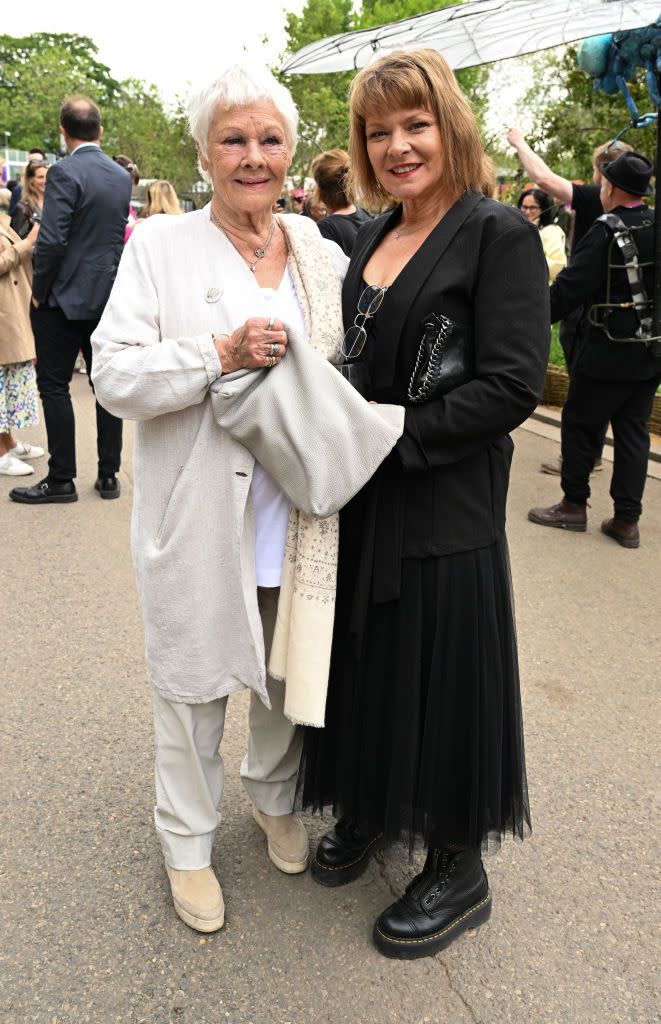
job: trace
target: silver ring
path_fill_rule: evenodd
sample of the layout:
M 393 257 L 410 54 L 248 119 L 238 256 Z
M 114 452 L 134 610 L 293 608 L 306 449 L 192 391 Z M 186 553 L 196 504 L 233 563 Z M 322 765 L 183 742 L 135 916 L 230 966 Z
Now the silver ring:
M 266 328 L 267 331 L 271 331 L 273 328 L 274 322 L 274 318 L 271 316 L 268 321 Z
M 272 367 L 276 364 L 277 360 L 274 356 L 270 356 L 268 357 L 267 358 L 267 366 Z
M 280 345 L 277 343 L 272 343 L 271 348 L 271 354 L 274 356 L 278 356 L 280 352 Z

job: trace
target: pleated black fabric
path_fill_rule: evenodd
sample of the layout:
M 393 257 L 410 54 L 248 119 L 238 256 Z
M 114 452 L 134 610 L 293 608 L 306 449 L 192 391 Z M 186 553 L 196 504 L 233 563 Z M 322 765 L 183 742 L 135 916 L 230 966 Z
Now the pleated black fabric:
M 342 513 L 337 611 L 325 729 L 306 729 L 299 781 L 299 805 L 316 812 L 330 807 L 336 817 L 347 816 L 367 832 L 383 830 L 388 838 L 408 840 L 411 848 L 420 838 L 427 847 L 480 846 L 486 852 L 498 847 L 505 832 L 521 838 L 530 830 L 516 641 L 506 536 L 487 547 L 438 557 L 402 559 L 398 599 L 377 603 L 369 586 L 361 585 L 362 514 L 359 501 Z

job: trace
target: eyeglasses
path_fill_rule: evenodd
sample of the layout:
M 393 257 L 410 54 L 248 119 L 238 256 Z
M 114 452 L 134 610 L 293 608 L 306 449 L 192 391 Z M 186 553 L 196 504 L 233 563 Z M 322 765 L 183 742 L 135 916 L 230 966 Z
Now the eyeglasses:
M 359 357 L 363 350 L 367 337 L 366 322 L 374 316 L 382 304 L 388 286 L 382 286 L 370 285 L 365 288 L 358 299 L 358 309 L 353 325 L 349 327 L 345 334 L 341 350 L 343 356 L 347 359 L 355 359 Z
M 519 208 L 522 210 L 528 210 L 532 211 L 537 210 L 541 210 L 541 207 L 538 205 L 523 205 Z

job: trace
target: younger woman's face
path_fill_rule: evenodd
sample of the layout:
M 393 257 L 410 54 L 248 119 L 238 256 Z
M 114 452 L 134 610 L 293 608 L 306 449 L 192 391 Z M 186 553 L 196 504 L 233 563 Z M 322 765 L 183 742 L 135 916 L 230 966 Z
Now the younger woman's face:
M 524 197 L 519 208 L 526 218 L 533 223 L 539 220 L 542 210 L 533 194 Z
M 45 192 L 47 173 L 47 167 L 38 167 L 32 179 L 32 186 L 37 194 L 43 197 Z

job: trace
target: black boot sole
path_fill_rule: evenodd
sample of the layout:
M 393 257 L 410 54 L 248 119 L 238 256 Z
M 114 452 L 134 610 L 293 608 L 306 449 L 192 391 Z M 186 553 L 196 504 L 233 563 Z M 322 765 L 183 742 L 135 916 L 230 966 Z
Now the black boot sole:
M 367 868 L 372 856 L 386 844 L 382 833 L 371 841 L 356 860 L 340 867 L 326 867 L 317 860 L 316 856 L 312 859 L 310 867 L 311 874 L 314 881 L 327 887 L 338 887 L 346 884 L 360 877 Z
M 486 897 L 456 920 L 438 932 L 425 937 L 406 939 L 394 939 L 383 933 L 375 922 L 373 933 L 373 940 L 379 951 L 387 957 L 401 959 L 415 959 L 433 955 L 444 949 L 463 933 L 485 923 L 491 915 L 492 899 L 490 891 Z

